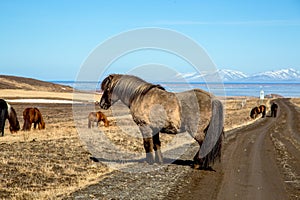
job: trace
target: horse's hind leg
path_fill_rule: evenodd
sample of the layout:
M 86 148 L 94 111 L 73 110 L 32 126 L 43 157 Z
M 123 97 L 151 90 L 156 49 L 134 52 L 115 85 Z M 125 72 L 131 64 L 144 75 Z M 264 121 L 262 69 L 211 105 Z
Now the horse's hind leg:
M 193 159 L 194 163 L 193 164 L 193 168 L 198 169 L 200 169 L 203 163 L 203 160 L 199 158 L 199 155 L 201 147 L 202 146 L 205 135 L 206 130 L 207 132 L 208 127 L 208 125 L 204 130 L 204 132 L 200 132 L 196 133 L 197 134 L 193 136 L 195 140 L 196 140 L 199 145 L 199 149 L 195 155 Z M 191 134 L 192 136 L 192 132 L 188 132 Z
M 41 122 L 38 122 L 38 129 L 41 130 L 42 128 L 42 126 Z
M 143 141 L 144 147 L 146 154 L 146 159 L 147 163 L 152 164 L 154 163 L 153 148 L 152 130 L 150 127 L 146 126 L 139 126 L 140 130 L 143 136 Z
M 159 164 L 163 163 L 163 159 L 161 151 L 161 143 L 159 137 L 159 132 L 155 133 L 154 132 L 153 139 L 153 146 L 155 153 L 155 162 L 157 163 L 161 163 Z

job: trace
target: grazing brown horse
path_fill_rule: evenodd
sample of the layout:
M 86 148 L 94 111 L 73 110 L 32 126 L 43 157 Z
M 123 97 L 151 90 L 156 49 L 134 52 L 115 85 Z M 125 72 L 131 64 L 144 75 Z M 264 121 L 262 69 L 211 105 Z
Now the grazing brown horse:
M 262 118 L 264 118 L 266 114 L 266 106 L 262 105 L 258 106 L 260 107 L 255 107 L 251 110 L 250 115 L 251 118 L 254 119 L 260 114 L 262 113 Z
M 194 158 L 195 163 L 194 167 L 207 168 L 218 158 L 220 159 L 222 142 L 223 128 L 223 106 L 221 102 L 215 98 L 209 93 L 199 89 L 195 89 L 179 93 L 175 93 L 169 92 L 159 85 L 154 85 L 143 80 L 135 76 L 128 75 L 112 74 L 105 78 L 101 84 L 101 88 L 103 92 L 100 102 L 100 107 L 107 110 L 111 105 L 120 100 L 129 107 L 133 119 L 138 126 L 143 136 L 144 147 L 146 154 L 146 160 L 149 164 L 158 163 L 162 163 L 163 159 L 161 151 L 161 143 L 159 137 L 159 132 L 174 134 L 187 131 L 198 143 L 200 147 Z M 154 159 L 153 150 L 155 151 L 155 157 Z
M 23 112 L 23 116 L 24 122 L 23 129 L 21 130 L 26 131 L 30 131 L 31 129 L 32 123 L 34 123 L 34 130 L 38 124 L 38 130 L 45 129 L 45 123 L 43 119 L 42 115 L 38 108 L 26 108 Z
M 98 126 L 100 121 L 103 121 L 104 122 L 104 126 L 107 127 L 109 126 L 109 121 L 108 121 L 106 116 L 100 111 L 96 112 L 90 112 L 88 116 L 88 128 L 91 128 L 94 124 L 95 121 L 97 125 L 98 128 Z
M 4 132 L 5 122 L 7 118 L 8 120 L 10 125 L 9 129 L 11 133 L 17 132 L 20 128 L 19 121 L 18 121 L 16 112 L 13 107 L 4 100 L 2 99 L 0 99 L 0 133 L 3 133 L 0 135 L 4 136 Z

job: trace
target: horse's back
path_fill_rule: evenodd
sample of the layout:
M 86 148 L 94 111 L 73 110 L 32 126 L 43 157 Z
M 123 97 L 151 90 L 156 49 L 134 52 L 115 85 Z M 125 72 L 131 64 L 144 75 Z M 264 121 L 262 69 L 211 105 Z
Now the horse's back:
M 180 108 L 178 100 L 175 94 L 158 88 L 153 88 L 143 96 L 143 97 L 132 102 L 132 104 L 130 108 L 134 121 L 139 125 L 145 124 L 151 127 L 166 128 L 166 127 L 174 132 L 175 130 L 179 130 L 180 126 Z
M 149 125 L 153 127 L 165 127 L 164 131 L 165 130 L 170 130 L 170 132 L 179 132 L 188 129 L 192 132 L 196 132 L 200 129 L 203 130 L 209 123 L 211 117 L 212 103 L 212 95 L 209 93 L 199 89 L 195 89 L 178 93 L 174 93 L 162 90 L 156 88 L 149 91 L 143 98 L 138 100 L 134 102 L 130 108 L 133 116 L 134 121 L 138 124 L 145 124 Z
M 41 113 L 38 108 L 26 108 L 25 110 L 24 108 L 23 115 L 24 120 L 27 119 L 25 120 L 35 121 L 39 121 L 41 118 Z

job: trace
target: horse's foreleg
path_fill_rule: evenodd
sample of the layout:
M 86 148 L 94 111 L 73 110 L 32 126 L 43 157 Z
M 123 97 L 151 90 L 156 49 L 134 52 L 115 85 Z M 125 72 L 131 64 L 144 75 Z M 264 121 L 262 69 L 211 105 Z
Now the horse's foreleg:
M 144 147 L 146 154 L 146 160 L 149 164 L 153 164 L 154 163 L 153 148 L 152 131 L 152 129 L 150 127 L 146 126 L 139 126 L 140 130 L 143 136 L 143 141 Z
M 153 148 L 153 143 L 152 138 L 143 138 L 144 147 L 146 154 L 146 159 L 147 163 L 152 164 L 154 163 Z
M 34 128 L 35 130 L 38 123 L 36 122 L 34 122 Z
M 155 162 L 157 163 L 161 163 L 159 164 L 163 163 L 163 159 L 161 151 L 161 143 L 159 137 L 159 132 L 155 133 L 154 132 L 153 139 L 153 146 L 155 153 Z

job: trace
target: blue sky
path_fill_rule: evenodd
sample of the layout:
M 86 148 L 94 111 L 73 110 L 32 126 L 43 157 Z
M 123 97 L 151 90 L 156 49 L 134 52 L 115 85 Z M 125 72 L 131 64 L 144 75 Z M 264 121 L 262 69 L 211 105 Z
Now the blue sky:
M 138 1 L 98 1 L 54 0 L 41 1 L 19 0 L 0 0 L 0 74 L 5 74 L 29 77 L 45 80 L 75 80 L 83 62 L 96 47 L 109 38 L 120 33 L 134 29 L 148 27 L 154 27 L 171 29 L 190 37 L 205 49 L 218 68 L 239 70 L 248 73 L 285 68 L 293 68 L 300 70 L 300 0 L 232 1 L 203 1 L 199 0 L 191 1 L 164 0 Z M 120 59 L 115 68 L 117 73 L 124 73 L 136 64 L 135 57 L 129 56 L 123 63 Z M 168 61 L 168 66 L 172 67 L 179 72 L 188 72 L 189 68 L 183 63 L 174 58 L 174 63 Z M 163 60 L 164 54 L 150 53 L 148 57 L 156 56 Z M 118 69 L 118 65 L 128 65 L 128 68 Z M 144 60 L 140 60 L 139 64 L 143 64 Z

